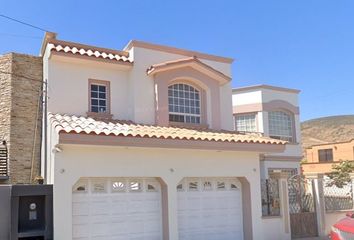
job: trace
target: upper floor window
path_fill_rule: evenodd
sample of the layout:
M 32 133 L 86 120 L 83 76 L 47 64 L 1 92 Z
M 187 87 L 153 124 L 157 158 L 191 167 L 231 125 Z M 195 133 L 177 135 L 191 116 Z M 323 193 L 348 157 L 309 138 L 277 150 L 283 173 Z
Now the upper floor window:
M 110 109 L 109 108 L 109 83 L 108 81 L 94 80 L 90 80 L 89 84 L 90 94 L 90 107 L 89 105 L 90 112 L 97 113 L 109 113 Z
M 269 112 L 268 116 L 269 118 L 269 136 L 273 138 L 284 140 L 291 142 L 294 142 L 293 120 L 291 115 L 285 112 L 279 111 L 272 111 L 274 112 Z
M 322 150 L 318 150 L 319 160 L 319 162 L 328 162 L 333 161 L 333 150 L 331 149 L 320 149 Z
M 169 122 L 176 122 L 197 124 L 201 124 L 201 100 L 200 91 L 193 87 L 186 84 L 182 84 L 174 84 L 168 87 L 168 94 L 169 116 Z
M 256 122 L 256 114 L 238 114 L 234 116 L 235 124 L 235 130 L 245 132 L 255 132 L 257 131 Z

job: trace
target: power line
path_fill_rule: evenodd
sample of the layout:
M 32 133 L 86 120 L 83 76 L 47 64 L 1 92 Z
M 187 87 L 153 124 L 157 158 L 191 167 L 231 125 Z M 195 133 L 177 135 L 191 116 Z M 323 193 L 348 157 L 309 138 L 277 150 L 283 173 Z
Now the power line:
M 0 13 L 0 17 L 2 17 L 15 22 L 31 27 L 45 32 L 50 32 L 40 27 L 35 26 L 31 24 L 21 21 L 5 15 L 1 14 Z

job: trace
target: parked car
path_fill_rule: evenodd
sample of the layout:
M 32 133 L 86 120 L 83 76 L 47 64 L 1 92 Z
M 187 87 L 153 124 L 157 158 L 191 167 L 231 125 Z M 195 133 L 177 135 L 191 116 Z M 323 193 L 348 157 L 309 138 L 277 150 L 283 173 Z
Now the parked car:
M 351 213 L 347 213 L 345 218 L 342 219 L 333 225 L 331 230 L 330 237 L 331 240 L 354 240 L 354 214 L 353 212 Z

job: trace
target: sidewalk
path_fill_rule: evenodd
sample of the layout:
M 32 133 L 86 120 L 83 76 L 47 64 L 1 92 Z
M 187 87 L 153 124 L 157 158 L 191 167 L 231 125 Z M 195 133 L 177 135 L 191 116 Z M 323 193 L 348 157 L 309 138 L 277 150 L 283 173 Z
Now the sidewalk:
M 329 240 L 330 238 L 329 239 L 326 235 L 326 237 L 318 237 L 304 238 L 297 238 L 293 240 Z

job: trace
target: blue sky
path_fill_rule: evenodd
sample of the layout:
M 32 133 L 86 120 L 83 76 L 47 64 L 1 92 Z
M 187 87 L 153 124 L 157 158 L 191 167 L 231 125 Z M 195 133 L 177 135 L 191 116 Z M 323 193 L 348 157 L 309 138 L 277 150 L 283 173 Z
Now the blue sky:
M 301 119 L 306 120 L 323 116 L 347 114 L 354 114 L 354 0 L 306 0 L 288 1 L 258 0 L 242 1 L 238 0 L 222 1 L 177 0 L 173 1 L 162 0 L 92 1 L 62 1 L 58 2 L 39 0 L 31 1 L 1 0 L 0 13 L 58 33 L 60 39 L 85 43 L 111 48 L 120 49 L 131 39 L 136 39 L 235 58 L 233 65 L 233 87 L 260 84 L 267 84 L 300 89 Z M 0 53 L 15 52 L 38 54 L 43 32 L 0 18 Z

